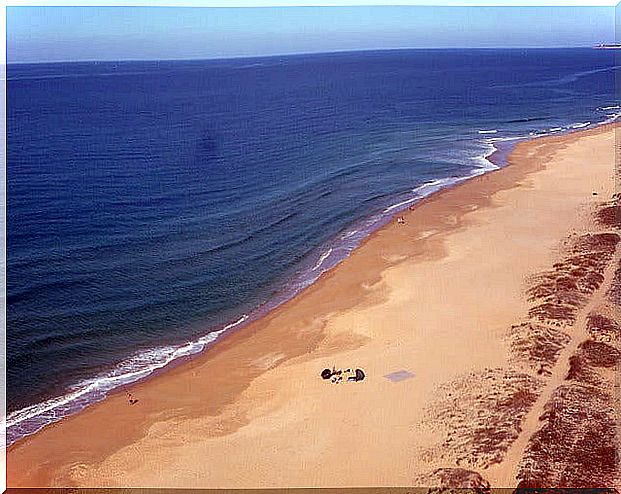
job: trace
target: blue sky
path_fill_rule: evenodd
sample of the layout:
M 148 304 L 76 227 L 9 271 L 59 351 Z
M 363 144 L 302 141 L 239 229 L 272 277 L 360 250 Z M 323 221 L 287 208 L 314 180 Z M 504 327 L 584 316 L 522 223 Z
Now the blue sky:
M 367 49 L 433 47 L 510 47 L 587 46 L 600 42 L 614 41 L 614 7 L 501 7 L 362 6 L 356 7 L 196 8 L 168 7 L 7 7 L 7 53 L 9 62 L 33 62 L 67 60 L 165 59 L 210 58 Z

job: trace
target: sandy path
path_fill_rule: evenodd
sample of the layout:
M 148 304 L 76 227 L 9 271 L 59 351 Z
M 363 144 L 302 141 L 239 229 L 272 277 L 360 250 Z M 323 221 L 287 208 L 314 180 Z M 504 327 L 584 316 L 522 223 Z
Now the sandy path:
M 491 468 L 485 474 L 486 478 L 491 481 L 493 485 L 508 485 L 507 483 L 517 477 L 521 459 L 529 441 L 534 432 L 540 429 L 541 425 L 540 417 L 544 414 L 545 408 L 555 391 L 566 382 L 570 367 L 570 358 L 575 355 L 580 344 L 589 337 L 587 330 L 587 320 L 590 314 L 604 303 L 606 294 L 610 288 L 617 268 L 621 259 L 621 248 L 617 247 L 616 253 L 612 260 L 606 268 L 604 281 L 585 306 L 579 313 L 575 323 L 572 328 L 570 341 L 560 354 L 550 377 L 535 403 L 527 414 L 522 424 L 523 430 L 508 450 L 502 463 Z

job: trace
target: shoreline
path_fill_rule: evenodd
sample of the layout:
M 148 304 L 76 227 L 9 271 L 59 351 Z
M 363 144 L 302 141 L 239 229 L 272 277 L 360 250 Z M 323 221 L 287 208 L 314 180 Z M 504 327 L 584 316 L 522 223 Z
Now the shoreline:
M 9 446 L 39 431 L 55 422 L 65 419 L 108 398 L 112 394 L 122 392 L 138 383 L 148 380 L 172 368 L 200 355 L 231 333 L 243 328 L 264 317 L 272 311 L 298 296 L 315 283 L 327 272 L 331 271 L 345 260 L 364 243 L 367 238 L 392 221 L 400 213 L 405 212 L 430 196 L 460 185 L 464 182 L 504 167 L 509 164 L 509 157 L 515 147 L 521 143 L 543 138 L 567 136 L 576 133 L 614 125 L 618 115 L 595 123 L 588 122 L 587 128 L 574 124 L 566 126 L 562 132 L 542 133 L 510 138 L 486 138 L 481 140 L 493 149 L 488 153 L 475 157 L 489 164 L 471 169 L 469 174 L 461 177 L 448 177 L 421 184 L 412 190 L 414 197 L 389 206 L 382 211 L 360 220 L 346 229 L 362 234 L 349 245 L 339 245 L 346 238 L 342 232 L 328 243 L 317 248 L 320 254 L 317 264 L 313 269 L 309 269 L 311 263 L 301 269 L 298 277 L 290 278 L 264 303 L 251 309 L 237 320 L 224 323 L 220 328 L 209 332 L 194 340 L 165 348 L 173 354 L 166 356 L 166 363 L 158 363 L 152 368 L 132 369 L 131 373 L 144 374 L 144 376 L 94 391 L 100 397 L 94 397 L 87 390 L 84 394 L 89 395 L 84 404 L 73 404 L 78 400 L 70 400 L 67 404 L 68 412 L 64 412 L 60 418 L 40 424 L 26 426 L 27 432 L 22 433 L 16 440 L 7 435 Z M 139 352 L 105 370 L 108 375 L 101 374 L 83 381 L 95 384 L 107 379 L 122 381 L 126 375 L 114 375 L 115 371 L 132 360 L 140 357 L 144 352 Z M 49 402 L 66 402 L 70 392 L 18 410 L 8 416 L 19 412 L 26 413 L 34 408 L 41 408 Z M 325 269 L 321 269 L 316 276 L 305 278 L 302 274 L 307 275 L 320 267 L 326 260 L 330 261 Z M 426 187 L 438 187 L 438 189 L 425 194 L 417 195 L 417 191 Z M 344 249 L 346 253 L 331 261 L 333 250 Z M 436 185 L 436 182 L 448 181 L 448 185 Z M 163 347 L 146 350 L 155 350 L 162 351 Z M 49 409 L 53 414 L 57 405 Z
M 448 177 L 419 185 L 411 191 L 414 197 L 389 206 L 382 211 L 360 220 L 346 229 L 358 233 L 362 232 L 362 236 L 353 240 L 354 244 L 343 247 L 347 252 L 333 260 L 312 279 L 303 279 L 301 274 L 314 271 L 330 257 L 334 248 L 339 249 L 337 241 L 345 238 L 342 233 L 325 245 L 317 248 L 321 253 L 316 266 L 309 271 L 310 264 L 301 270 L 300 277 L 289 280 L 267 301 L 244 314 L 237 320 L 228 322 L 221 327 L 205 334 L 199 338 L 172 347 L 173 353 L 166 362 L 151 369 L 146 368 L 133 370 L 136 374 L 145 373 L 143 377 L 111 386 L 109 389 L 96 390 L 102 397 L 88 399 L 85 404 L 72 408 L 59 418 L 46 423 L 26 427 L 29 431 L 21 434 L 17 439 L 12 439 L 8 434 L 9 447 L 25 438 L 34 434 L 60 420 L 64 420 L 100 402 L 117 393 L 122 393 L 133 386 L 155 377 L 204 353 L 229 335 L 264 317 L 284 304 L 298 296 L 349 257 L 351 253 L 361 247 L 367 239 L 392 221 L 400 213 L 406 212 L 429 197 L 457 186 L 472 179 L 509 165 L 509 157 L 515 147 L 522 142 L 529 142 L 542 137 L 561 137 L 588 130 L 594 130 L 616 123 L 607 119 L 586 129 L 569 126 L 561 133 L 543 134 L 496 140 L 482 140 L 494 149 L 478 158 L 490 164 L 471 169 L 470 174 L 459 177 Z M 51 402 L 64 402 L 70 392 L 19 410 L 11 413 L 26 412 L 33 408 L 40 408 Z M 114 372 L 117 367 L 142 354 L 138 353 L 118 363 L 107 372 Z M 426 194 L 416 195 L 417 191 L 426 187 L 440 187 Z M 102 379 L 120 380 L 126 376 L 111 375 Z M 97 376 L 85 382 L 98 383 L 101 378 Z M 449 185 L 439 185 L 435 183 L 447 181 Z M 287 287 L 293 283 L 296 288 Z M 76 400 L 72 400 L 67 403 L 72 404 Z M 56 406 L 49 410 L 56 410 Z M 180 351 L 181 355 L 175 356 Z
M 59 418 L 41 425 L 33 426 L 36 430 L 24 433 L 16 439 L 7 438 L 9 447 L 55 423 L 70 417 L 117 394 L 121 394 L 131 387 L 156 377 L 194 358 L 198 358 L 228 336 L 265 317 L 270 313 L 298 296 L 343 262 L 371 236 L 391 222 L 400 213 L 405 213 L 429 197 L 457 186 L 472 179 L 503 167 L 507 165 L 509 155 L 517 143 L 536 138 L 522 137 L 503 143 L 502 149 L 492 142 L 483 141 L 494 149 L 490 152 L 476 157 L 489 164 L 472 168 L 469 174 L 457 177 L 446 177 L 421 184 L 410 191 L 411 198 L 392 204 L 381 210 L 350 225 L 327 244 L 317 247 L 320 255 L 314 268 L 308 269 L 312 262 L 300 269 L 299 276 L 287 280 L 267 301 L 243 314 L 235 321 L 230 321 L 196 339 L 171 347 L 178 351 L 183 351 L 183 355 L 171 357 L 169 361 L 153 369 L 139 369 L 132 372 L 139 373 L 146 372 L 145 376 L 104 389 L 102 397 L 89 401 Z M 314 277 L 307 279 L 300 276 L 314 271 L 323 265 L 324 261 L 329 260 L 334 248 L 347 251 L 343 255 L 333 260 Z M 33 408 L 41 407 L 49 402 L 62 401 L 71 393 L 67 393 L 10 413 L 26 412 Z M 354 231 L 355 237 L 351 245 L 341 245 L 337 242 L 345 239 L 344 234 L 346 230 Z M 115 364 L 111 371 L 142 354 L 141 352 Z M 437 189 L 419 195 L 418 191 L 428 187 Z M 575 131 L 568 127 L 563 136 Z M 85 382 L 97 382 L 99 378 L 95 377 Z M 202 347 L 196 350 L 191 349 L 192 344 Z M 117 375 L 103 378 L 115 379 Z M 599 126 L 608 124 L 602 122 Z
M 105 414 L 105 409 L 122 408 L 123 429 L 114 434 L 116 441 L 101 437 L 95 440 L 96 451 L 85 452 L 88 459 L 80 458 L 80 463 L 108 456 L 117 450 L 120 442 L 127 445 L 139 440 L 157 417 L 157 424 L 178 417 L 171 409 L 185 417 L 205 417 L 205 406 L 209 415 L 218 413 L 235 403 L 237 397 L 271 370 L 306 357 L 324 346 L 324 340 L 331 337 L 325 326 L 333 316 L 345 313 L 353 307 L 365 308 L 384 302 L 386 295 L 372 288 L 381 284 L 386 272 L 409 262 L 431 262 L 442 258 L 444 249 L 441 235 L 466 231 L 469 225 L 468 215 L 481 209 L 493 208 L 491 196 L 513 188 L 523 179 L 545 168 L 545 161 L 583 136 L 591 136 L 605 133 L 617 126 L 613 123 L 586 130 L 578 130 L 560 135 L 552 135 L 517 143 L 511 152 L 506 166 L 471 178 L 433 193 L 417 202 L 414 209 L 401 211 L 407 222 L 404 228 L 390 220 L 365 238 L 349 256 L 299 293 L 259 319 L 235 328 L 200 353 L 179 360 L 128 386 L 141 401 L 140 407 L 126 408 L 121 389 L 111 392 L 104 400 L 16 442 L 8 448 L 9 464 L 13 452 L 32 446 L 40 451 L 40 436 L 53 436 L 64 429 L 87 430 L 89 419 L 99 420 L 98 415 Z M 172 395 L 181 382 L 192 388 L 192 374 L 205 376 L 215 382 L 219 393 L 209 392 L 211 402 L 206 405 L 191 392 L 185 397 L 160 398 L 156 405 L 147 400 L 167 391 Z M 308 299 L 320 299 L 323 290 L 336 290 L 344 297 L 326 300 L 309 315 L 308 306 L 301 309 L 307 322 L 311 320 L 311 328 L 296 333 L 280 323 L 279 319 L 288 320 L 292 326 L 300 325 L 298 320 L 287 315 L 309 305 Z M 339 345 L 333 344 L 329 353 L 341 354 L 346 347 L 352 351 L 365 345 L 374 335 L 364 333 L 347 338 Z M 257 339 L 274 348 L 264 354 L 262 364 L 256 367 L 256 353 L 243 344 Z M 547 146 L 537 163 L 524 159 L 532 152 Z M 57 473 L 40 471 L 34 478 L 54 477 Z M 364 263 L 365 272 L 356 272 L 351 265 Z M 416 239 L 411 246 L 400 248 L 412 238 Z M 242 358 L 236 363 L 229 358 L 236 355 Z M 435 208 L 447 214 L 428 213 Z M 68 473 L 65 469 L 60 477 L 65 479 Z M 70 456 L 72 450 L 70 441 L 67 448 Z M 15 473 L 9 468 L 10 479 Z M 462 202 L 465 195 L 470 201 Z

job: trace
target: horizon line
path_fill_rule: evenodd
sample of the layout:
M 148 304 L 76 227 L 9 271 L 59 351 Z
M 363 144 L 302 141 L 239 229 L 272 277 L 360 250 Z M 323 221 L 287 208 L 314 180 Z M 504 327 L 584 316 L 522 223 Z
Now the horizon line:
M 104 63 L 125 62 L 150 62 L 199 61 L 229 60 L 252 59 L 260 59 L 287 56 L 296 56 L 372 52 L 397 51 L 438 50 L 529 50 L 556 49 L 597 49 L 598 44 L 593 45 L 568 45 L 546 46 L 520 46 L 498 47 L 409 47 L 383 48 L 367 48 L 321 51 L 299 52 L 288 52 L 260 55 L 241 55 L 206 57 L 170 58 L 132 58 L 110 59 L 84 59 L 62 60 L 18 61 L 10 62 L 6 61 L 6 65 L 30 65 L 60 63 L 91 63 L 100 62 Z M 611 42 L 601 42 L 604 44 L 617 44 L 613 41 Z

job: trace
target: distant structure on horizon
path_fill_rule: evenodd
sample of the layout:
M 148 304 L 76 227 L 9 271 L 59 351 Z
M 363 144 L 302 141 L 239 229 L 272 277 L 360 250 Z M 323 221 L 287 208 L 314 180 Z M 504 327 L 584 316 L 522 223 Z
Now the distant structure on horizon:
M 621 49 L 621 43 L 601 43 L 597 45 L 593 48 L 600 49 Z

